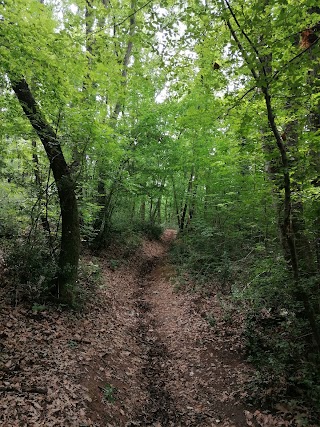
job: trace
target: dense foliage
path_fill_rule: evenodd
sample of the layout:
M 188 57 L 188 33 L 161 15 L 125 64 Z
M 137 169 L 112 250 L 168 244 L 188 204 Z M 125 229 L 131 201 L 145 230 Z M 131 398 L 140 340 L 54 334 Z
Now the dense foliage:
M 231 294 L 246 313 L 248 356 L 261 368 L 255 384 L 268 390 L 268 394 L 254 391 L 256 396 L 270 401 L 289 397 L 294 402 L 310 403 L 319 410 L 320 387 L 318 369 L 320 346 L 320 302 L 319 279 L 320 252 L 319 217 L 320 70 L 319 55 L 320 10 L 312 1 L 239 0 L 138 1 L 80 0 L 21 0 L 0 2 L 1 36 L 1 90 L 0 233 L 17 281 L 36 290 L 34 298 L 43 299 L 49 291 L 63 303 L 74 303 L 80 244 L 100 249 L 111 242 L 115 234 L 146 233 L 150 238 L 159 236 L 162 226 L 179 228 L 180 234 L 173 251 L 175 262 L 183 272 L 187 271 L 205 292 L 215 283 L 217 291 Z

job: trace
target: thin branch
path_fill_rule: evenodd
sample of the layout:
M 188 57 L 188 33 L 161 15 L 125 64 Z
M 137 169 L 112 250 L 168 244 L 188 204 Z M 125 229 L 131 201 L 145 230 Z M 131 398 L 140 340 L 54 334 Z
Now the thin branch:
M 265 69 L 263 61 L 260 56 L 259 52 L 254 44 L 251 40 L 250 38 L 242 28 L 233 10 L 230 5 L 229 1 L 227 0 L 225 0 L 225 2 L 233 18 L 241 32 L 248 42 L 254 51 L 262 67 L 263 74 L 266 76 L 267 76 L 266 69 Z
M 219 119 L 223 117 L 223 116 L 227 116 L 234 108 L 238 106 L 239 102 L 240 102 L 250 93 L 258 86 L 254 85 L 249 89 L 239 98 L 237 100 L 231 107 L 229 107 L 227 111 L 223 114 L 217 117 L 219 118 L 216 119 Z
M 238 104 L 241 101 L 251 92 L 257 87 L 259 80 L 258 75 L 255 69 L 249 65 L 250 63 L 249 59 L 246 52 L 230 22 L 227 18 L 225 21 L 234 39 L 237 44 L 240 51 L 244 57 L 250 70 L 252 75 L 256 81 L 257 85 L 253 86 L 242 95 L 233 106 L 232 106 L 222 115 L 217 118 L 220 119 L 224 115 L 228 115 Z M 271 78 L 266 81 L 268 87 L 269 83 L 278 78 L 280 73 L 286 69 L 289 65 L 299 58 L 306 52 L 308 51 L 319 42 L 320 38 L 317 38 L 313 43 L 298 54 L 289 60 L 289 62 L 276 71 Z M 259 53 L 253 44 L 250 39 L 242 29 L 232 9 L 227 0 L 224 0 L 228 6 L 229 10 L 233 17 L 237 25 L 252 47 L 256 53 L 258 57 L 263 66 Z M 266 75 L 264 66 L 263 65 L 264 74 Z
M 250 66 L 250 61 L 246 52 L 243 46 L 231 24 L 229 20 L 227 19 L 225 20 L 226 24 L 230 31 L 230 32 L 238 46 L 238 47 L 246 62 L 253 76 L 257 83 L 259 78 L 257 73 L 255 69 L 254 68 Z
M 136 15 L 137 13 L 149 5 L 154 0 L 149 0 L 139 8 L 135 10 L 127 16 L 121 21 L 117 23 L 113 22 L 113 26 L 114 34 L 115 36 L 116 28 L 120 26 L 129 19 Z M 105 28 L 100 28 L 90 33 L 94 35 L 95 35 L 105 31 Z M 112 17 L 115 18 L 115 16 Z
M 137 14 L 140 11 L 149 5 L 154 0 L 149 0 L 143 5 L 139 8 L 137 9 L 121 21 L 119 23 L 115 24 L 115 27 L 121 26 L 122 24 L 133 16 Z
M 317 38 L 312 44 L 303 50 L 298 54 L 292 58 L 284 65 L 278 70 L 274 73 L 270 81 L 275 80 L 279 77 L 277 76 L 292 63 L 299 58 L 305 53 L 308 51 L 319 42 L 320 38 Z
M 267 74 L 263 62 L 257 49 L 249 37 L 246 33 L 242 28 L 228 0 L 224 0 L 232 16 L 238 27 L 243 35 L 247 40 L 256 54 L 258 59 L 262 66 L 263 72 L 266 77 Z M 279 74 L 293 62 L 300 57 L 306 52 L 308 51 L 319 42 L 320 38 L 317 38 L 312 44 L 295 56 L 286 64 L 280 69 L 274 73 L 271 79 L 267 81 L 268 84 L 273 80 L 277 78 Z M 243 47 L 240 42 L 235 33 L 235 32 L 231 26 L 230 21 L 226 20 L 227 25 L 229 28 L 234 38 L 237 43 L 240 50 L 244 51 Z M 251 69 L 253 76 L 253 70 Z M 299 34 L 298 32 L 294 34 Z

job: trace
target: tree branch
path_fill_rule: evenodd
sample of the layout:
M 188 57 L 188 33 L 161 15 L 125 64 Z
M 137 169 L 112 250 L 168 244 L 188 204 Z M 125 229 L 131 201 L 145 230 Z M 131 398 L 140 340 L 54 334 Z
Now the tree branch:
M 275 72 L 268 83 L 272 81 L 272 80 L 276 80 L 281 72 L 286 69 L 289 65 L 299 58 L 305 53 L 308 51 L 319 42 L 320 38 L 317 38 L 312 44 L 303 50 L 298 54 L 292 58 L 284 65 L 278 70 Z
M 223 115 L 227 116 L 239 103 L 240 102 L 250 93 L 258 86 L 254 85 L 249 89 L 239 98 L 237 100 L 231 107 L 229 107 L 227 111 L 222 115 L 218 116 L 217 120 L 218 119 L 222 118 Z
M 227 18 L 226 20 L 226 24 L 230 31 L 238 47 L 248 66 L 251 72 L 251 73 L 256 81 L 257 83 L 258 81 L 258 75 L 255 69 L 249 65 L 250 63 L 248 56 L 244 48 L 230 22 Z
M 259 53 L 256 47 L 250 38 L 242 28 L 228 0 L 225 0 L 225 2 L 233 18 L 241 32 L 248 42 L 254 51 L 261 65 L 263 73 L 265 76 L 266 77 L 267 75 L 262 58 L 261 58 Z
M 121 21 L 119 23 L 115 24 L 116 27 L 120 26 L 126 21 L 143 9 L 149 5 L 154 0 L 149 0 L 143 5 L 139 8 L 137 9 Z

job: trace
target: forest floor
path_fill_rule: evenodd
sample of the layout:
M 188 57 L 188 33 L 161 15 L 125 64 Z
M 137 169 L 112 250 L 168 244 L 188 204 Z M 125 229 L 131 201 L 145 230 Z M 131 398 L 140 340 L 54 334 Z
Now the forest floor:
M 185 292 L 176 292 L 172 279 L 176 274 L 167 259 L 168 246 L 175 235 L 174 230 L 166 230 L 160 242 L 145 241 L 142 248 L 127 260 L 113 252 L 91 259 L 92 267 L 98 262 L 101 268 L 101 277 L 96 294 L 83 311 L 76 313 L 46 309 L 32 310 L 19 305 L 11 307 L 5 286 L 1 289 L 0 324 L 0 426 L 10 427 L 21 426 L 124 427 L 139 426 L 168 427 L 203 427 L 288 426 L 294 424 L 244 404 L 246 395 L 245 384 L 253 369 L 243 359 L 241 319 L 216 295 L 205 297 Z

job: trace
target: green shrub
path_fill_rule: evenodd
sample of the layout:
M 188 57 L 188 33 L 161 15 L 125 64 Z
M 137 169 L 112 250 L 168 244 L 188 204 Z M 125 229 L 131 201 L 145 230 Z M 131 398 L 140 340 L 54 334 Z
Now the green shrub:
M 86 257 L 80 258 L 79 262 L 78 273 L 78 279 L 76 284 L 73 289 L 74 299 L 72 306 L 73 311 L 82 311 L 86 308 L 86 304 L 96 295 L 97 289 L 103 287 L 104 285 L 101 273 L 101 268 L 98 259 L 90 255 L 90 260 Z
M 193 230 L 187 230 L 179 234 L 170 251 L 171 262 L 176 265 L 178 274 L 176 281 L 179 288 L 184 287 L 190 291 L 205 292 L 211 288 L 211 292 L 230 292 L 233 300 L 243 311 L 243 316 L 245 320 L 243 336 L 245 342 L 247 359 L 257 368 L 257 373 L 249 383 L 249 394 L 256 404 L 271 406 L 282 401 L 295 401 L 299 405 L 308 407 L 320 412 L 320 379 L 319 370 L 320 358 L 314 346 L 310 325 L 306 318 L 302 305 L 296 298 L 296 285 L 279 246 L 273 245 L 271 250 L 263 241 L 251 242 L 251 246 L 244 245 L 239 236 L 239 243 L 230 236 L 225 236 L 217 229 L 200 224 L 195 224 Z M 311 304 L 316 308 L 319 300 L 319 276 L 304 278 L 302 284 Z M 208 316 L 208 324 L 214 324 L 214 319 Z
M 248 360 L 257 368 L 257 373 L 249 384 L 250 394 L 255 397 L 255 403 L 273 405 L 282 400 L 294 401 L 301 406 L 311 407 L 315 411 L 320 412 L 320 377 L 318 368 L 320 361 L 319 355 L 314 346 L 310 326 L 301 303 L 294 297 L 296 284 L 287 270 L 285 262 L 278 258 L 264 258 L 256 261 L 255 268 L 251 270 L 253 278 L 243 292 L 242 296 L 249 304 L 250 309 L 246 313 L 244 336 Z M 311 295 L 307 282 L 305 286 L 306 292 Z M 313 279 L 308 281 L 309 285 L 313 289 Z
M 140 233 L 141 234 L 146 237 L 150 240 L 160 240 L 161 237 L 164 231 L 162 226 L 151 222 L 138 222 L 134 224 L 133 230 Z
M 14 298 L 19 301 L 34 302 L 40 303 L 48 299 L 51 295 L 51 291 L 53 280 L 56 274 L 57 266 L 55 261 L 48 248 L 48 244 L 44 237 L 40 235 L 32 241 L 28 240 L 15 240 L 14 244 L 8 249 L 6 260 L 9 273 L 9 277 L 14 289 Z
M 123 249 L 123 254 L 122 254 L 124 258 L 128 258 L 134 254 L 142 244 L 141 240 L 141 236 L 135 232 L 131 231 L 126 231 L 121 234 L 120 246 L 121 244 Z

